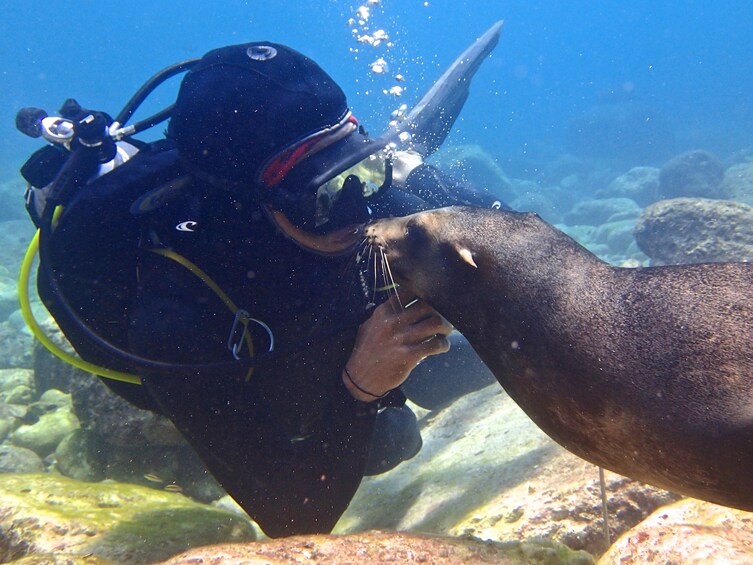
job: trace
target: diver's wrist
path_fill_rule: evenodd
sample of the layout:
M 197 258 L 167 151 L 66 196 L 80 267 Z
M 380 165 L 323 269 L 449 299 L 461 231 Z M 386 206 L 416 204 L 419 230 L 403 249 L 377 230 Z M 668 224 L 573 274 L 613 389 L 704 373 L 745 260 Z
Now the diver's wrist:
M 423 158 L 421 154 L 413 150 L 407 150 L 405 151 L 399 151 L 394 154 L 392 164 L 392 182 L 398 185 L 404 185 L 411 172 L 423 164 Z
M 357 383 L 356 380 L 347 367 L 344 367 L 342 374 L 342 380 L 349 393 L 357 400 L 368 403 L 384 398 L 390 391 L 388 390 L 380 394 L 368 390 L 363 386 Z

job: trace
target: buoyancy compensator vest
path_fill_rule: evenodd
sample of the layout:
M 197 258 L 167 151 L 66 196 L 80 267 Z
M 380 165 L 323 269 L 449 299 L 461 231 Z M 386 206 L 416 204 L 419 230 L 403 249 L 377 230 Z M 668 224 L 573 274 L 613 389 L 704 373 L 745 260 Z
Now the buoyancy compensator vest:
M 140 385 L 139 374 L 211 376 L 228 370 L 251 369 L 256 362 L 246 329 L 250 320 L 199 267 L 174 253 L 164 253 L 194 274 L 212 289 L 236 317 L 240 326 L 240 339 L 248 343 L 249 356 L 215 363 L 195 364 L 168 363 L 139 356 L 128 351 L 129 308 L 137 289 L 137 261 L 142 250 L 139 239 L 143 232 L 141 221 L 149 220 L 144 208 L 159 208 L 160 199 L 172 197 L 192 182 L 171 141 L 166 139 L 151 143 L 138 142 L 130 137 L 169 118 L 171 106 L 133 125 L 124 125 L 139 105 L 163 80 L 193 67 L 195 59 L 171 66 L 154 76 L 142 87 L 114 120 L 105 113 L 85 110 L 73 100 L 66 101 L 58 117 L 51 117 L 38 108 L 24 108 L 17 114 L 16 123 L 19 130 L 32 137 L 43 137 L 50 143 L 32 155 L 20 171 L 29 184 L 25 196 L 27 210 L 38 230 L 26 253 L 19 280 L 19 294 L 24 318 L 34 334 L 53 354 L 82 369 L 107 378 L 107 384 L 122 393 L 117 381 Z M 38 250 L 39 256 L 37 287 L 41 299 L 81 358 L 69 355 L 46 336 L 32 314 L 28 290 L 32 262 Z M 123 394 L 137 405 L 142 404 L 130 394 Z

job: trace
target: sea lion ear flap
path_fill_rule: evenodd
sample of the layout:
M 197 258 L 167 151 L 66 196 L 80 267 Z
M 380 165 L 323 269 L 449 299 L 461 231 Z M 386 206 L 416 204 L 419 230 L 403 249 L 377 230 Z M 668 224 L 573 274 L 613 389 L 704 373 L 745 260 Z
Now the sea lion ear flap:
M 468 264 L 474 268 L 478 268 L 478 267 L 473 258 L 473 254 L 472 254 L 471 250 L 465 247 L 461 247 L 460 245 L 455 245 L 454 247 L 462 261 Z

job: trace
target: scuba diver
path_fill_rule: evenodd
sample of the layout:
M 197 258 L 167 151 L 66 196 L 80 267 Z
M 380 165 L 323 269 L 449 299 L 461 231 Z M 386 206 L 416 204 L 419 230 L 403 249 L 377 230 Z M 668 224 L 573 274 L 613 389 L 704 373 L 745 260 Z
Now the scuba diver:
M 349 109 L 343 91 L 316 63 L 289 47 L 267 41 L 214 49 L 199 59 L 175 66 L 158 80 L 186 70 L 174 106 L 134 126 L 123 125 L 153 86 L 141 90 L 117 118 L 85 109 L 69 99 L 58 118 L 27 108 L 16 117 L 20 130 L 52 141 L 21 169 L 28 182 L 27 207 L 39 230 L 38 293 L 81 358 L 80 366 L 105 377 L 106 384 L 132 404 L 169 416 L 221 485 L 271 537 L 330 531 L 346 508 L 364 475 L 383 473 L 415 455 L 422 445 L 418 425 L 399 387 L 421 361 L 448 350 L 451 327 L 431 306 L 375 280 L 373 260 L 361 249 L 361 226 L 373 218 L 402 215 L 446 205 L 501 206 L 493 195 L 451 179 L 423 161 L 447 136 L 468 94 L 470 79 L 497 42 L 501 24 L 496 25 L 462 55 L 418 104 L 377 139 L 368 136 Z M 170 117 L 165 139 L 142 144 L 129 136 Z

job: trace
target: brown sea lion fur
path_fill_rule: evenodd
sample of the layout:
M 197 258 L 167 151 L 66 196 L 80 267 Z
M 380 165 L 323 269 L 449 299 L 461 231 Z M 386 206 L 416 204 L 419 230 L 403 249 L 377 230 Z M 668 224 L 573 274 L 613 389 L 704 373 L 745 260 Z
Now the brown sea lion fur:
M 738 508 L 753 509 L 753 264 L 727 263 L 628 269 L 612 267 L 534 214 L 453 207 L 373 223 L 365 228 L 366 239 L 384 249 L 395 279 L 442 313 L 468 340 L 504 388 L 538 426 L 558 443 L 586 460 L 626 476 L 682 494 Z

